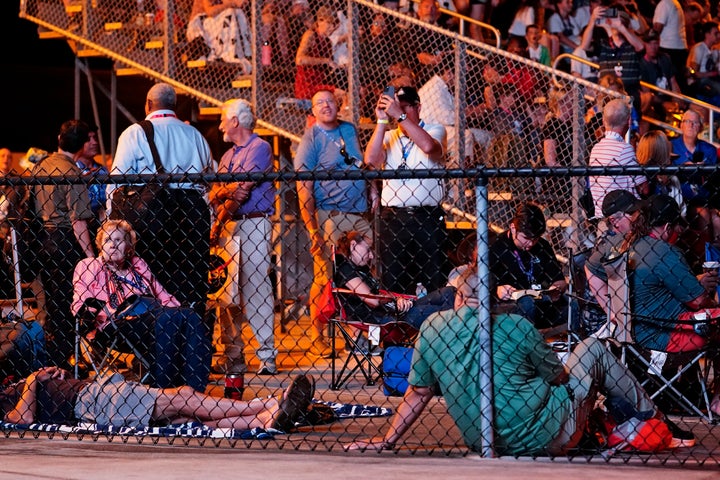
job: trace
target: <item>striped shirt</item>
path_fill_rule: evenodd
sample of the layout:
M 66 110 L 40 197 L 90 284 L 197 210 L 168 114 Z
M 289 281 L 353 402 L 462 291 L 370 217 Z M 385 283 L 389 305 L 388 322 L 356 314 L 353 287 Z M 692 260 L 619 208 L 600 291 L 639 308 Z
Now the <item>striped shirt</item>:
M 624 141 L 623 137 L 617 133 L 609 131 L 605 133 L 605 137 L 594 146 L 591 152 L 589 162 L 589 167 L 632 166 L 638 166 L 633 147 Z M 589 184 L 595 208 L 595 217 L 602 216 L 602 203 L 606 194 L 617 189 L 624 189 L 636 195 L 636 186 L 646 182 L 645 176 L 638 176 L 619 175 L 621 176 L 590 176 Z

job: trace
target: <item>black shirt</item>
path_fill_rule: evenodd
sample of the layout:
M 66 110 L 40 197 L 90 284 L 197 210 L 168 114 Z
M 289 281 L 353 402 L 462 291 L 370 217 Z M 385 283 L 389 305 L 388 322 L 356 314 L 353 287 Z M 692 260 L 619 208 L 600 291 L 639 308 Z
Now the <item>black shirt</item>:
M 495 287 L 502 285 L 510 285 L 519 290 L 532 288 L 532 284 L 539 284 L 544 289 L 548 288 L 552 283 L 564 279 L 564 274 L 551 246 L 546 240 L 541 238 L 529 251 L 519 250 L 514 243 L 509 230 L 498 237 L 490 248 L 490 270 L 495 283 Z

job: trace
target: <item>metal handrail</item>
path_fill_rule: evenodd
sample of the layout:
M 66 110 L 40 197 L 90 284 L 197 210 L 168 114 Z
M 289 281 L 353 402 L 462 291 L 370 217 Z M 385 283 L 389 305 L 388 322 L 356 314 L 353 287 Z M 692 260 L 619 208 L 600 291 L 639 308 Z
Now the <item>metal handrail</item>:
M 501 45 L 501 31 L 492 25 L 485 23 L 464 15 L 452 10 L 441 7 L 437 10 L 442 13 L 459 19 L 460 22 L 458 28 L 461 36 L 466 22 L 472 24 L 476 25 L 484 29 L 491 31 L 494 35 L 496 40 L 495 47 L 499 49 Z M 413 3 L 420 3 L 420 0 L 412 0 Z
M 640 85 L 645 88 L 652 90 L 660 94 L 667 95 L 679 100 L 715 112 L 720 113 L 720 107 L 715 106 L 701 100 L 658 87 L 645 81 L 640 81 Z M 566 58 L 582 63 L 596 69 L 600 68 L 599 64 L 583 58 L 568 53 L 564 53 L 557 56 L 553 63 L 553 70 L 556 71 L 559 61 Z M 714 115 L 709 115 L 708 136 L 709 143 L 714 143 Z M 678 132 L 676 128 L 658 121 L 658 120 L 643 116 L 642 119 L 657 125 L 668 125 L 669 129 Z M 553 80 L 555 78 L 553 73 Z

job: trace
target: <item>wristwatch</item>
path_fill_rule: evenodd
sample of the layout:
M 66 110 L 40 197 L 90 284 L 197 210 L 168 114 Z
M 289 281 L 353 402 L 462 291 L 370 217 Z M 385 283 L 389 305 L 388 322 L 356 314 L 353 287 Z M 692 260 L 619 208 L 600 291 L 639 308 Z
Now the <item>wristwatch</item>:
M 407 119 L 407 113 L 403 113 L 397 118 L 397 122 L 399 123 Z

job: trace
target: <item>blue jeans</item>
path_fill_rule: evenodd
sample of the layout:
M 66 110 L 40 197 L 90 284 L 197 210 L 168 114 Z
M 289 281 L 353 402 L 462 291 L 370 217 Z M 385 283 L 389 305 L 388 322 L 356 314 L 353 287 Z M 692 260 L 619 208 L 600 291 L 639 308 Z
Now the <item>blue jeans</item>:
M 521 297 L 517 301 L 513 313 L 519 314 L 529 320 L 537 328 L 547 328 L 567 322 L 568 316 L 568 308 L 572 312 L 571 327 L 574 331 L 578 331 L 579 325 L 579 307 L 576 300 L 563 296 L 556 302 L 552 302 L 546 295 L 538 298 L 529 295 Z
M 426 318 L 434 313 L 445 310 L 452 309 L 454 305 L 455 291 L 455 287 L 445 287 L 431 292 L 428 295 L 416 300 L 413 306 L 408 312 L 395 315 L 384 312 L 374 317 L 372 322 L 380 324 L 384 324 L 399 320 L 409 323 L 418 329 Z
M 208 326 L 194 310 L 189 308 L 175 308 L 161 307 L 142 315 L 118 323 L 117 327 L 121 336 L 119 350 L 129 351 L 129 346 L 121 340 L 126 338 L 150 364 L 151 386 L 159 388 L 168 388 L 188 385 L 196 390 L 203 392 L 207 386 L 212 356 L 210 332 Z M 106 338 L 98 341 L 107 344 L 112 337 L 112 326 L 108 326 L 101 332 Z

